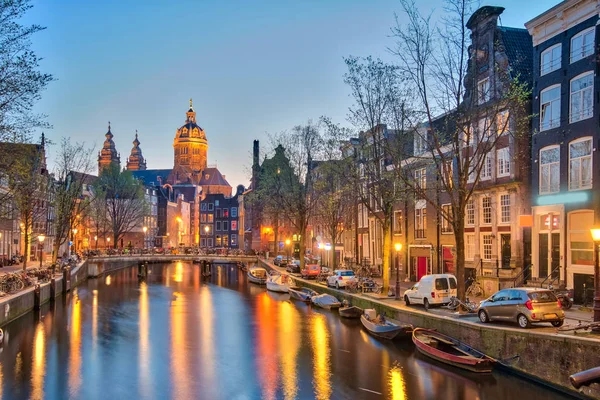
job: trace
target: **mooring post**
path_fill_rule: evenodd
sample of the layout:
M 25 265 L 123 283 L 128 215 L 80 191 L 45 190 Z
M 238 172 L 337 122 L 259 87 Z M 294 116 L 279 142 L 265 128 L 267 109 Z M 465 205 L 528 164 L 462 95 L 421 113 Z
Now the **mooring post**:
M 41 288 L 39 283 L 35 285 L 34 290 L 34 310 L 39 310 L 41 305 Z

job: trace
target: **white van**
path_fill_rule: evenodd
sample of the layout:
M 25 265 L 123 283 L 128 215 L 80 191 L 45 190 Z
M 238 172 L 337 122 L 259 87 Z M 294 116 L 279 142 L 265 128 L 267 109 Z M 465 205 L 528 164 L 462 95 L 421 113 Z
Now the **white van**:
M 415 304 L 423 304 L 426 310 L 430 305 L 439 304 L 446 304 L 450 302 L 450 298 L 457 295 L 457 284 L 456 277 L 451 274 L 434 274 L 423 276 L 418 283 L 404 292 L 404 300 L 406 305 Z

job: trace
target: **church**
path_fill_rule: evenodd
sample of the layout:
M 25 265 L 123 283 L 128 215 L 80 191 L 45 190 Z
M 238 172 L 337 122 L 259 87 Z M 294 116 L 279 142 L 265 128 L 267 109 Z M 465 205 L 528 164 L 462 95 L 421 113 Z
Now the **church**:
M 244 191 L 243 186 L 238 187 L 236 193 L 232 197 L 232 187 L 216 166 L 207 166 L 208 141 L 205 131 L 197 124 L 196 113 L 191 98 L 184 125 L 176 130 L 173 144 L 174 160 L 173 169 L 147 169 L 147 162 L 143 155 L 137 130 L 130 154 L 126 161 L 125 169 L 131 171 L 134 176 L 143 182 L 151 204 L 156 203 L 156 223 L 144 224 L 151 239 L 144 237 L 144 247 L 156 246 L 161 247 L 193 246 L 212 247 L 237 247 L 238 236 L 237 221 L 232 219 L 233 214 L 237 220 L 237 196 Z M 108 131 L 105 135 L 106 139 L 98 155 L 98 174 L 104 168 L 114 163 L 121 166 L 120 155 L 117 151 L 109 123 Z M 223 231 L 225 223 L 217 219 L 227 215 L 227 231 Z M 227 208 L 221 207 L 224 203 L 228 204 Z M 154 193 L 156 200 L 151 200 Z

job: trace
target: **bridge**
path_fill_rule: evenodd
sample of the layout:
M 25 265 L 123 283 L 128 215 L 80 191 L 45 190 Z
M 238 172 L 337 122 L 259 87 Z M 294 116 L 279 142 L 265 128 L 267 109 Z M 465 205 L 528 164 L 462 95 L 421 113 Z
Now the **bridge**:
M 94 256 L 87 258 L 88 262 L 93 263 L 118 263 L 125 262 L 133 264 L 140 263 L 166 263 L 182 261 L 185 262 L 194 262 L 198 263 L 203 261 L 207 261 L 213 263 L 222 263 L 251 262 L 253 263 L 258 261 L 258 257 L 254 256 L 236 255 L 236 256 L 215 254 L 211 255 L 202 255 L 172 254 L 167 255 L 161 254 L 133 254 L 129 255 L 116 255 L 112 256 L 108 255 Z

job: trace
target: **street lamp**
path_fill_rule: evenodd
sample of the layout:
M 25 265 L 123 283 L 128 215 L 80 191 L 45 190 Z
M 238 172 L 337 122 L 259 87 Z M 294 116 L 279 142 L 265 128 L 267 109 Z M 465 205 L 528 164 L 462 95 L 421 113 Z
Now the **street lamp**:
M 71 231 L 73 231 L 73 244 L 75 253 L 77 252 L 76 241 L 76 236 L 78 231 L 77 228 L 75 228 Z
M 40 270 L 42 267 L 43 247 L 44 239 L 45 241 L 45 235 L 43 234 L 39 234 L 38 237 L 40 252 Z
M 320 263 L 322 267 L 323 265 L 323 259 L 322 255 L 324 246 L 322 242 L 319 242 L 317 246 L 317 247 L 319 250 Z
M 326 250 L 327 266 L 328 268 L 329 266 L 329 252 L 331 249 L 331 244 L 329 243 L 325 243 L 324 248 Z
M 110 237 L 108 237 L 106 238 L 107 244 L 107 248 L 111 247 L 110 246 Z
M 290 246 L 291 242 L 290 239 L 286 239 L 285 243 L 288 248 L 288 263 L 291 255 L 290 254 Z
M 97 251 L 98 245 L 98 238 L 96 234 L 94 237 L 95 243 L 95 247 Z
M 400 290 L 399 271 L 399 254 L 402 248 L 402 244 L 400 243 L 395 243 L 396 257 L 396 279 L 395 298 L 396 300 L 400 300 Z
M 593 305 L 594 317 L 593 322 L 600 322 L 600 263 L 599 256 L 600 256 L 598 252 L 600 248 L 600 228 L 593 228 L 589 231 L 591 231 L 592 238 L 594 242 L 594 294 Z M 600 328 L 594 328 L 593 330 L 597 332 L 600 331 Z
M 146 245 L 147 240 L 146 238 L 146 234 L 148 230 L 149 229 L 145 226 L 143 226 L 144 240 L 144 250 L 147 246 Z

